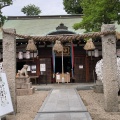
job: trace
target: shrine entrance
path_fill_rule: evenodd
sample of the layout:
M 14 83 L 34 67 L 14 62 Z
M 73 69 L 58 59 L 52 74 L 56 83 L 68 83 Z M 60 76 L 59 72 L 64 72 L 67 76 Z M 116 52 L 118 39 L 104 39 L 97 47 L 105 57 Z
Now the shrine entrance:
M 71 73 L 71 57 L 70 56 L 66 57 L 67 56 L 63 57 L 63 61 L 64 73 L 68 72 Z M 56 57 L 55 60 L 55 67 L 56 73 L 62 73 L 62 58 L 60 57 Z

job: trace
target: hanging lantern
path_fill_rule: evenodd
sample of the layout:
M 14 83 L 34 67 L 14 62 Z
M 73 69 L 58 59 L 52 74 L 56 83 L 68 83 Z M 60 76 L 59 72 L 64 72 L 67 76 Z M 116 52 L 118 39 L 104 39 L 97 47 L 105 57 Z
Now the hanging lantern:
M 2 58 L 2 53 L 0 51 L 0 61 Z
M 87 51 L 87 55 L 90 56 L 94 56 L 95 54 L 95 52 L 91 50 L 92 51 Z
M 31 51 L 30 56 L 32 59 L 33 57 L 33 53 Z
M 84 47 L 85 50 L 91 50 L 95 49 L 95 47 L 93 43 L 91 37 L 88 41 L 87 39 L 87 42 Z
M 120 57 L 120 49 L 117 49 L 116 52 L 117 56 Z
M 97 49 L 94 50 L 94 55 L 95 57 L 99 57 L 99 50 Z
M 3 53 L 1 53 L 1 56 L 3 60 Z
M 26 59 L 26 52 L 23 52 L 23 58 Z
M 30 59 L 30 51 L 26 51 L 26 59 Z
M 21 50 L 18 54 L 18 58 L 21 59 L 23 59 L 23 52 Z
M 38 53 L 36 51 L 34 54 L 34 57 L 37 57 Z
M 91 56 L 92 52 L 91 54 L 91 51 L 86 52 L 88 53 L 88 56 Z

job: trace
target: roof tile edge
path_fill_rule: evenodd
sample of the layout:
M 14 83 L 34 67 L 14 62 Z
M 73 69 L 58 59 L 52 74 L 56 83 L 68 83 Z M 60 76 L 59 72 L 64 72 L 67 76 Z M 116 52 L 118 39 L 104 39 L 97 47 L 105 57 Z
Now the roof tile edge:
M 25 20 L 34 19 L 65 19 L 63 18 L 67 19 L 71 18 L 69 19 L 74 18 L 79 18 L 83 16 L 83 14 L 78 14 L 76 15 L 48 15 L 34 16 L 8 16 L 8 18 L 6 19 L 11 20 L 23 20 L 27 19 Z

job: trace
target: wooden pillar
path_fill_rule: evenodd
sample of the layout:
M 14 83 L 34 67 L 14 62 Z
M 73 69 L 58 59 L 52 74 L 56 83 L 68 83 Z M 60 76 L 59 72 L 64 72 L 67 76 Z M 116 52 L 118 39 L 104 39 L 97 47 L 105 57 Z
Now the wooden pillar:
M 16 89 L 15 81 L 16 73 L 16 39 L 14 35 L 5 34 L 3 31 L 3 70 L 5 71 L 7 78 L 10 91 L 12 99 L 13 107 L 14 107 L 14 111 L 16 114 L 17 110 L 17 104 Z M 3 29 L 7 32 L 15 33 L 15 30 L 13 29 Z
M 119 110 L 118 105 L 118 91 L 117 74 L 117 64 L 116 47 L 116 39 L 115 35 L 111 34 L 109 35 L 103 35 L 102 38 L 102 47 L 103 63 L 103 79 L 104 95 L 104 109 L 109 112 L 117 112 Z M 111 24 L 109 25 L 103 25 L 101 29 L 102 32 L 107 31 L 115 30 L 115 26 Z
M 89 66 L 89 59 L 87 55 L 85 58 L 86 71 L 86 82 L 89 82 L 90 78 L 89 69 L 90 71 Z

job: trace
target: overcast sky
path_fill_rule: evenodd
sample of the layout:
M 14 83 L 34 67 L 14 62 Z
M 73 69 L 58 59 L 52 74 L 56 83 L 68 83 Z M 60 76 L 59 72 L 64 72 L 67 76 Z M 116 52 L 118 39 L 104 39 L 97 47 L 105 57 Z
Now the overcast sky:
M 21 10 L 23 7 L 29 4 L 33 4 L 39 7 L 41 8 L 39 9 L 43 12 L 39 15 L 63 15 L 67 14 L 64 9 L 63 2 L 63 0 L 13 0 L 13 4 L 2 9 L 3 15 L 8 16 L 24 16 L 26 15 L 22 13 Z

